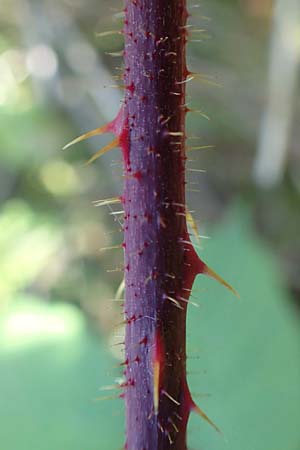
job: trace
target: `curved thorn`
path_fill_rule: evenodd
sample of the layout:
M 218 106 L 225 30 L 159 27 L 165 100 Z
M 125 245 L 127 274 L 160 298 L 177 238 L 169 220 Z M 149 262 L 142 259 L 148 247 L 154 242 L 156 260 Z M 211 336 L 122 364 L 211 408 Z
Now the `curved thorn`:
M 194 403 L 193 403 L 191 407 L 191 410 L 198 414 L 201 417 L 213 427 L 218 433 L 222 434 L 220 430 L 214 423 L 205 413 L 201 408 Z
M 64 150 L 77 143 L 87 139 L 90 137 L 97 135 L 100 135 L 108 131 L 108 126 L 107 124 L 103 126 L 90 131 L 76 138 L 64 146 L 63 149 Z
M 94 154 L 85 164 L 85 166 L 89 165 L 101 156 L 114 148 L 119 146 L 119 138 L 116 138 L 108 144 Z
M 239 299 L 240 299 L 240 296 L 236 290 L 220 276 L 214 271 L 212 269 L 205 265 L 203 272 L 205 274 L 213 278 L 220 283 L 229 290 Z

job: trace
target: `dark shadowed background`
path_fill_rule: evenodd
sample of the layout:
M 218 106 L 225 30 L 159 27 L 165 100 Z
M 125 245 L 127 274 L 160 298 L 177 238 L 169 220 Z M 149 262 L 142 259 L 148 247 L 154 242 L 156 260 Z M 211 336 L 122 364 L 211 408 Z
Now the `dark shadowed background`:
M 2 0 L 0 7 L 0 394 L 0 441 L 2 450 L 117 450 L 124 444 L 123 401 L 119 398 L 122 379 L 122 293 L 118 289 L 122 280 L 122 250 L 114 247 L 122 243 L 120 207 L 95 207 L 93 201 L 120 195 L 122 187 L 122 166 L 118 148 L 86 168 L 83 163 L 110 138 L 98 137 L 64 151 L 62 147 L 76 136 L 114 118 L 122 98 L 122 35 L 110 33 L 97 37 L 97 33 L 122 29 L 122 1 L 115 0 Z M 194 239 L 201 257 L 239 291 L 240 301 L 210 279 L 197 278 L 192 300 L 198 307 L 190 305 L 188 322 L 188 358 L 189 381 L 197 401 L 222 430 L 223 435 L 219 435 L 198 417 L 192 417 L 189 428 L 189 448 L 195 450 L 300 450 L 300 153 L 299 148 L 300 0 L 196 0 L 189 2 L 190 41 L 188 47 L 188 67 L 198 75 L 188 84 L 188 105 L 197 112 L 187 116 L 188 141 L 187 202 L 198 225 L 200 237 Z

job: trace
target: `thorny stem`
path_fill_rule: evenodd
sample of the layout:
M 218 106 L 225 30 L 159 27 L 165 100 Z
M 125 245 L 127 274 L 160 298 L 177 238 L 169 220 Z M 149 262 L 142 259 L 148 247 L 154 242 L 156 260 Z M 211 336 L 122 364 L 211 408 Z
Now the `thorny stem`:
M 195 255 L 192 247 L 182 242 L 188 240 L 185 213 L 185 81 L 188 74 L 185 59 L 187 9 L 185 0 L 127 0 L 125 4 L 125 49 L 124 53 L 125 67 L 124 78 L 127 89 L 125 97 L 124 109 L 128 130 L 127 145 L 124 152 L 126 177 L 123 198 L 125 214 L 124 234 L 125 258 L 125 300 L 126 332 L 125 344 L 126 362 L 126 388 L 125 392 L 127 437 L 126 446 L 127 450 L 186 450 L 186 426 L 192 403 L 186 383 L 186 302 L 179 298 L 188 299 L 193 279 L 196 273 L 191 266 Z

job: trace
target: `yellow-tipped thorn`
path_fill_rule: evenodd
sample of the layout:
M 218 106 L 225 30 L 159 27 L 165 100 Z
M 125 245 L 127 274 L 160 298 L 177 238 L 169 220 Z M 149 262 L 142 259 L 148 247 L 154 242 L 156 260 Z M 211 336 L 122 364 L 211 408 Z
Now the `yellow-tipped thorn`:
M 205 414 L 203 410 L 194 403 L 192 407 L 192 410 L 196 413 L 212 426 L 218 433 L 222 434 L 220 430 L 209 417 Z
M 192 215 L 190 211 L 186 208 L 186 219 L 188 223 L 191 227 L 195 237 L 198 242 L 200 243 L 199 232 L 197 224 Z
M 104 134 L 107 130 L 107 124 L 103 126 L 90 131 L 78 137 L 67 144 L 63 147 L 63 151 L 64 150 L 77 143 L 87 139 L 93 136 L 98 135 Z
M 153 398 L 154 410 L 154 414 L 157 415 L 158 414 L 159 404 L 159 390 L 160 370 L 160 364 L 158 360 L 156 359 L 155 358 L 153 365 Z
M 85 164 L 85 166 L 89 165 L 101 156 L 114 148 L 119 146 L 119 140 L 120 139 L 116 138 L 108 144 L 94 154 Z
M 240 299 L 240 296 L 236 290 L 220 276 L 214 271 L 208 267 L 206 266 L 204 273 L 205 274 L 213 278 L 220 283 L 229 290 L 239 299 Z

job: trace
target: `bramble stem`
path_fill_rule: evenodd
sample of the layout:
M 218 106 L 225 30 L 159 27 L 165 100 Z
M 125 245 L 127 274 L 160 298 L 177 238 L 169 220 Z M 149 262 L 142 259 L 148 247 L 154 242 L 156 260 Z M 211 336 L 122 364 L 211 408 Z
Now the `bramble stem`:
M 191 407 L 191 401 L 186 382 L 186 310 L 189 291 L 195 275 L 187 254 L 194 250 L 183 242 L 189 240 L 186 224 L 185 209 L 185 80 L 188 74 L 185 59 L 187 9 L 185 0 L 126 0 L 125 5 L 125 24 L 124 28 L 125 44 L 125 81 L 126 91 L 124 109 L 128 130 L 124 161 L 126 175 L 125 179 L 123 199 L 125 214 L 124 228 L 125 266 L 125 314 L 126 318 L 125 363 L 126 387 L 125 391 L 127 440 L 126 445 L 127 450 L 186 450 L 186 425 Z

